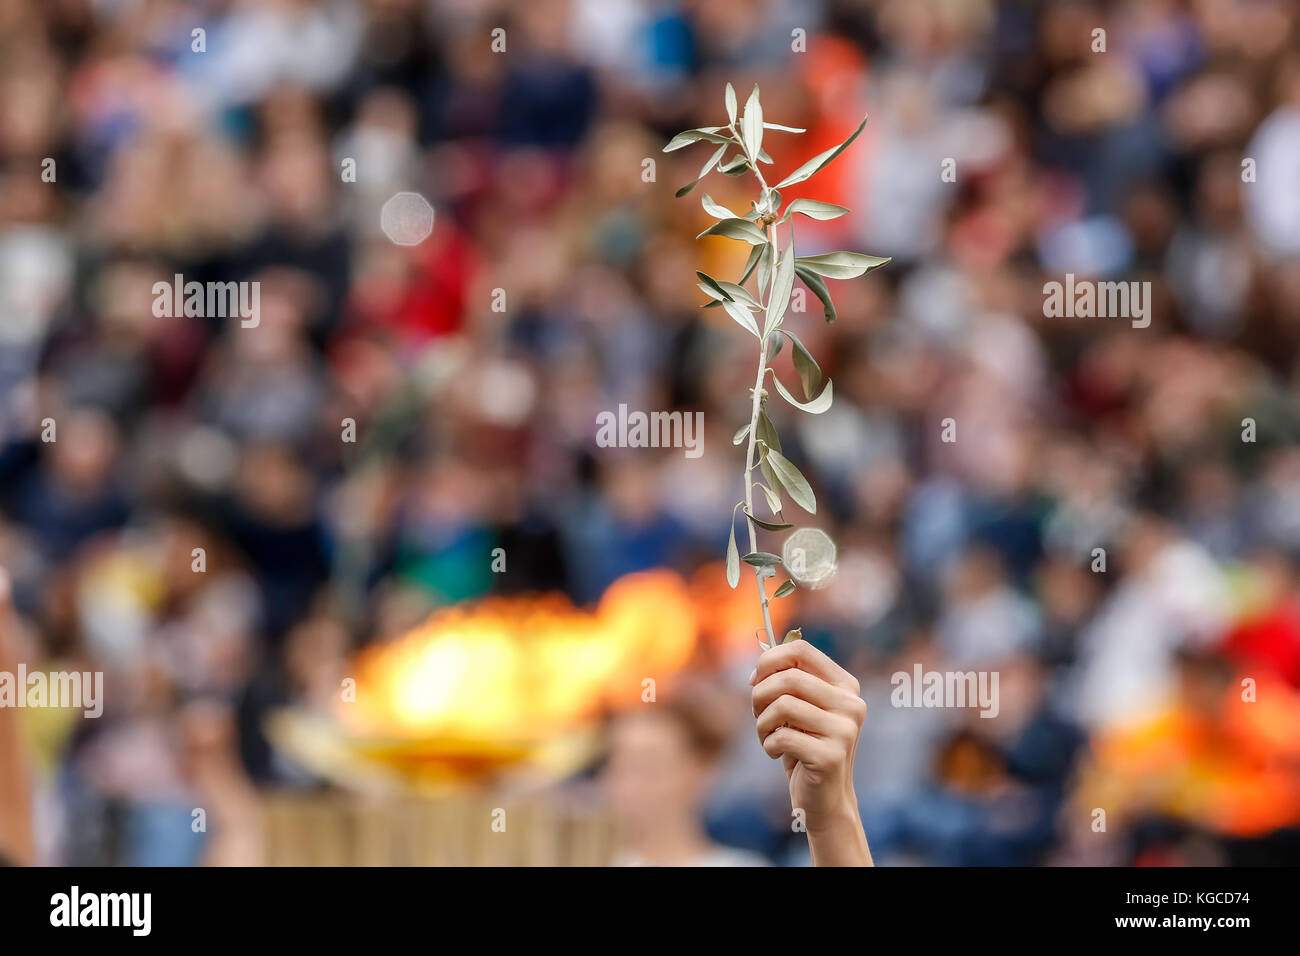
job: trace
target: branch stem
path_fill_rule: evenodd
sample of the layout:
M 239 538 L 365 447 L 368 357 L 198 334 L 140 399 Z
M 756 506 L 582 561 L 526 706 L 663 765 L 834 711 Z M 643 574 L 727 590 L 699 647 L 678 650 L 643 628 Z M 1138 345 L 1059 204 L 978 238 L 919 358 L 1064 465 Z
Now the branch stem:
M 758 424 L 762 406 L 763 387 L 767 369 L 767 337 L 765 333 L 760 339 L 758 365 L 754 388 L 744 474 L 745 496 L 745 510 L 750 515 L 754 514 L 753 490 L 754 484 L 752 473 L 757 463 L 755 457 Z M 771 618 L 769 600 L 765 584 L 768 568 L 755 566 L 754 570 L 759 596 L 764 628 L 769 648 L 777 645 Z M 728 127 L 745 154 L 762 189 L 760 201 L 765 201 L 770 190 L 759 167 L 758 157 L 750 153 L 733 121 Z M 771 275 L 774 279 L 779 258 L 778 236 L 775 223 L 768 223 L 767 232 L 772 255 Z M 750 553 L 757 551 L 757 536 L 755 523 L 746 516 Z M 772 290 L 769 278 L 769 301 Z
M 756 437 L 762 405 L 763 386 L 766 374 L 767 340 L 764 336 L 760 341 L 758 364 L 753 396 L 744 477 L 746 510 L 750 515 L 754 514 L 753 489 L 754 485 L 752 472 L 755 465 Z M 769 646 L 776 646 L 765 581 L 767 574 L 766 567 L 754 567 L 754 572 L 759 595 L 764 628 Z M 751 553 L 758 550 L 756 528 L 753 522 L 746 517 Z M 777 247 L 777 237 L 775 223 L 768 226 L 769 239 L 775 258 Z

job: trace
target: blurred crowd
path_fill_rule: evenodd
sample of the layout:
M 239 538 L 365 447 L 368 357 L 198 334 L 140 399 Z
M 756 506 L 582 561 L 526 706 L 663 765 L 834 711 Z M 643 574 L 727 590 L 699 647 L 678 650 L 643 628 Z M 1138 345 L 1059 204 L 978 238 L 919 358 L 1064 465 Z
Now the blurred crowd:
M 23 713 L 36 769 L 38 858 L 51 863 L 254 862 L 258 791 L 318 782 L 265 737 L 264 715 L 281 704 L 328 708 L 357 646 L 403 633 L 440 606 L 498 592 L 560 591 L 588 603 L 629 571 L 720 565 L 743 456 L 728 440 L 747 414 L 754 341 L 697 292 L 693 271 L 735 279 L 745 259 L 733 242 L 693 237 L 709 223 L 697 196 L 747 209 L 753 180 L 715 176 L 682 201 L 672 191 L 697 176 L 703 148 L 661 153 L 673 132 L 723 121 L 722 86 L 760 84 L 767 118 L 808 132 L 766 136 L 776 170 L 788 171 L 871 118 L 861 138 L 798 194 L 850 206 L 851 216 L 798 227 L 802 255 L 849 249 L 894 258 L 870 279 L 830 283 L 840 318 L 827 325 L 815 300 L 789 320 L 835 383 L 835 407 L 815 417 L 772 403 L 786 453 L 812 480 L 840 565 L 829 586 L 794 598 L 803 634 L 858 674 L 870 709 L 857 757 L 857 794 L 880 864 L 1234 863 L 1296 858 L 1300 831 L 1300 274 L 1300 8 L 1287 0 L 209 0 L 0 0 L 0 561 L 14 581 L 19 653 L 32 666 L 104 671 L 108 698 L 100 721 L 58 709 Z M 803 863 L 807 844 L 791 827 L 784 780 L 743 721 L 706 748 L 706 777 L 670 755 L 694 747 L 689 708 L 662 710 L 662 748 L 648 725 L 613 732 L 614 804 L 645 837 L 655 812 L 699 813 L 708 838 L 737 849 L 721 862 Z M 1066 276 L 1151 282 L 1152 322 L 1044 317 L 1043 284 Z M 627 407 L 704 413 L 704 454 L 596 446 L 596 414 Z M 891 707 L 891 674 L 925 671 L 998 671 L 1001 712 Z M 261 321 L 154 316 L 152 283 L 259 281 Z M 417 246 L 394 245 L 380 229 L 380 206 L 399 190 L 420 192 L 437 210 L 432 236 Z M 716 679 L 746 713 L 751 634 Z M 631 791 L 618 747 L 645 748 L 656 803 Z M 208 807 L 207 837 L 192 834 L 192 807 Z

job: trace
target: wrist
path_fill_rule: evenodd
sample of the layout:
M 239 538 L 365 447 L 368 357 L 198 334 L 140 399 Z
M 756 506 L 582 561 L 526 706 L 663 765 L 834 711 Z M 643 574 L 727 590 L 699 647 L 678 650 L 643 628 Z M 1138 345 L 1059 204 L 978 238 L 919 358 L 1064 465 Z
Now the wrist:
M 808 836 L 811 859 L 814 866 L 872 866 L 873 862 L 858 810 L 856 798 L 851 789 L 843 798 L 827 811 L 808 821 Z
M 806 824 L 807 831 L 811 835 L 843 831 L 847 827 L 861 828 L 860 817 L 855 793 L 850 789 L 830 806 L 815 815 L 810 814 Z

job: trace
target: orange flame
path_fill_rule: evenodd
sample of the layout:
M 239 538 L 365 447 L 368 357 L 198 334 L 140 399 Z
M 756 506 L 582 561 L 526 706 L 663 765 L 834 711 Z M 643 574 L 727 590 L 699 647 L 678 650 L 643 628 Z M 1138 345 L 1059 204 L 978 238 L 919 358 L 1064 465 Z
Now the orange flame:
M 626 575 L 609 588 L 593 612 L 576 608 L 563 596 L 499 597 L 437 611 L 424 625 L 394 641 L 366 649 L 357 661 L 356 702 L 340 707 L 340 717 L 357 732 L 409 739 L 440 740 L 487 749 L 499 744 L 536 742 L 585 724 L 603 710 L 639 701 L 645 678 L 655 678 L 657 694 L 687 664 L 695 650 L 700 632 L 699 617 L 690 591 L 680 577 L 668 570 Z

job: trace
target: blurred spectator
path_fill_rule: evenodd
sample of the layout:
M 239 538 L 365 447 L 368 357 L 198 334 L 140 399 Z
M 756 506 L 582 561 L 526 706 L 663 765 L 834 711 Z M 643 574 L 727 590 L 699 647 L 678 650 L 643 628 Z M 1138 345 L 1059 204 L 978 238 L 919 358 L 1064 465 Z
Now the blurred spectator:
M 615 861 L 617 865 L 736 866 L 764 865 L 763 857 L 713 844 L 702 830 L 700 812 L 704 796 L 735 719 L 734 697 L 698 685 L 659 705 L 615 716 L 609 731 L 609 751 L 603 774 L 622 842 L 622 851 Z

